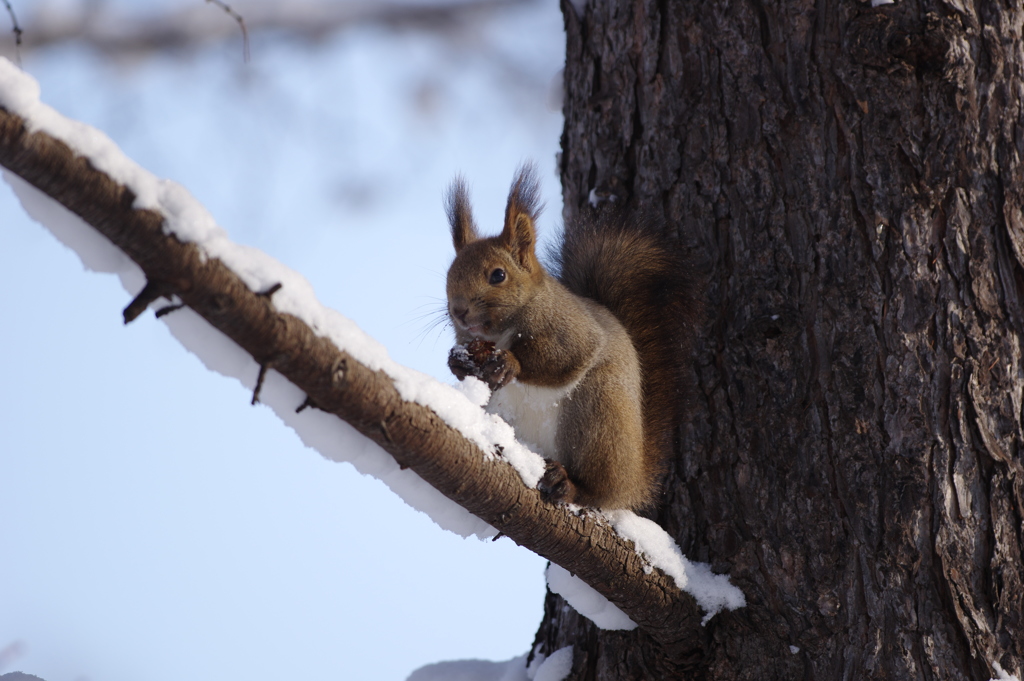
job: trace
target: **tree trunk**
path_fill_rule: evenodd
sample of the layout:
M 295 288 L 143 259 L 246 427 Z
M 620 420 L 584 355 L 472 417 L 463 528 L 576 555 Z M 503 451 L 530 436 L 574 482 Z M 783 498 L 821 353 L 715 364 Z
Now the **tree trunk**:
M 747 596 L 747 608 L 717 615 L 708 625 L 706 652 L 686 667 L 668 666 L 643 632 L 601 632 L 550 594 L 537 640 L 543 653 L 575 644 L 573 679 L 705 678 L 710 679 L 980 679 L 998 676 L 996 664 L 1020 678 L 1024 661 L 1024 490 L 1021 337 L 1024 326 L 1024 190 L 1020 157 L 1024 149 L 1022 3 L 902 0 L 875 8 L 852 0 L 818 2 L 602 0 L 578 10 L 563 2 L 568 41 L 562 171 L 567 215 L 600 198 L 663 214 L 706 271 L 707 320 L 695 354 L 696 386 L 660 520 L 688 555 L 730 575 Z

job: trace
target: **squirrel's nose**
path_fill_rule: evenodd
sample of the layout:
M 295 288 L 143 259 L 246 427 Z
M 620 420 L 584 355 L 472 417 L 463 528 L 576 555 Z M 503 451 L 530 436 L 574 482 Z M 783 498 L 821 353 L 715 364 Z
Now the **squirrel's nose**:
M 467 320 L 466 319 L 468 312 L 468 307 L 456 307 L 452 306 L 451 311 L 452 315 L 459 321 L 465 325 Z

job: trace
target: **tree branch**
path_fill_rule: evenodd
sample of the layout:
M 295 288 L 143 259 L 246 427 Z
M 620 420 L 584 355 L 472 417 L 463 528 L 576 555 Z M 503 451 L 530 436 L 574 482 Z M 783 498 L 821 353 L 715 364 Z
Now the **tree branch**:
M 249 37 L 248 30 L 243 16 L 221 0 L 205 0 L 209 3 L 213 3 L 219 7 L 234 20 L 235 20 L 239 27 L 243 38 L 243 59 L 246 64 L 250 60 Z
M 365 3 L 309 1 L 300 3 L 282 3 L 271 0 L 238 0 L 231 3 L 229 15 L 237 25 L 233 25 L 202 4 L 165 11 L 127 13 L 109 10 L 103 3 L 86 3 L 78 12 L 39 10 L 17 32 L 19 44 L 30 50 L 73 40 L 89 45 L 105 54 L 135 55 L 165 50 L 194 48 L 211 42 L 234 38 L 242 25 L 244 42 L 248 41 L 248 33 L 270 30 L 302 40 L 314 42 L 333 32 L 355 24 L 376 24 L 391 27 L 411 26 L 450 30 L 477 13 L 526 2 L 526 0 L 444 0 L 428 4 L 398 0 Z M 215 2 L 222 8 L 226 7 L 223 2 Z
M 79 216 L 134 260 L 145 273 L 151 290 L 170 291 L 264 366 L 272 361 L 273 368 L 306 393 L 310 403 L 345 420 L 442 493 L 523 546 L 576 574 L 625 612 L 648 635 L 660 644 L 668 660 L 677 665 L 695 664 L 703 655 L 708 630 L 700 625 L 703 613 L 691 596 L 680 591 L 671 577 L 647 565 L 631 544 L 590 514 L 576 515 L 564 507 L 543 503 L 536 490 L 527 488 L 510 464 L 486 454 L 427 407 L 403 400 L 389 375 L 370 369 L 316 333 L 297 317 L 276 311 L 269 294 L 251 291 L 236 274 L 215 258 L 203 258 L 198 248 L 163 232 L 164 216 L 156 211 L 133 209 L 135 195 L 49 134 L 28 131 L 24 119 L 0 107 L 0 163 Z
M 16 63 L 20 64 L 20 50 L 22 43 L 22 37 L 23 31 L 20 26 L 9 0 L 3 0 L 6 10 L 10 17 L 12 25 L 12 32 L 15 38 L 15 51 Z

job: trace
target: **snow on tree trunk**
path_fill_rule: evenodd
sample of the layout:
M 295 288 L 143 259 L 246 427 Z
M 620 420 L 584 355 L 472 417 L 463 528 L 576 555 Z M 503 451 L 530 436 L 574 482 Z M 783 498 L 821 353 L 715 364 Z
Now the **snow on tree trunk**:
M 562 171 L 567 215 L 606 200 L 662 213 L 705 270 L 708 313 L 695 360 L 696 389 L 659 520 L 693 559 L 709 562 L 746 592 L 748 607 L 718 616 L 706 626 L 706 649 L 683 666 L 666 664 L 644 632 L 600 632 L 550 593 L 537 639 L 544 654 L 575 645 L 572 679 L 706 678 L 711 679 L 986 679 L 1021 672 L 1024 664 L 1024 490 L 1021 337 L 1024 326 L 1024 188 L 1020 158 L 1024 150 L 1022 4 L 898 0 L 878 7 L 852 0 L 816 2 L 670 2 L 608 0 L 563 5 L 568 37 Z

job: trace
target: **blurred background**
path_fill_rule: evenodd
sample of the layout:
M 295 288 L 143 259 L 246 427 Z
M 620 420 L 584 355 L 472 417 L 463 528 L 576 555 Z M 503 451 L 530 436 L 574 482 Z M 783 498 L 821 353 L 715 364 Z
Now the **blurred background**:
M 0 674 L 18 669 L 52 681 L 107 681 L 401 679 L 428 662 L 469 658 L 503 660 L 527 652 L 542 615 L 544 561 L 506 539 L 486 543 L 446 533 L 373 480 L 309 451 L 265 407 L 249 407 L 249 393 L 236 382 L 208 373 L 149 313 L 126 328 L 120 318 L 129 298 L 113 276 L 85 273 L 76 256 L 25 215 L 8 185 L 0 183 Z M 444 275 L 452 256 L 441 197 L 455 172 L 466 174 L 481 231 L 498 232 L 509 181 L 521 160 L 537 161 L 547 206 L 539 227 L 548 238 L 558 227 L 562 204 L 555 168 L 561 125 L 562 18 L 555 0 L 235 1 L 229 5 L 247 24 L 248 61 L 239 24 L 219 3 L 193 0 L 8 0 L 22 34 L 17 49 L 10 15 L 0 3 L 0 52 L 40 81 L 44 102 L 105 132 L 147 170 L 181 183 L 208 208 L 233 239 L 266 251 L 310 279 L 323 303 L 340 311 L 387 346 L 395 360 L 450 382 L 445 362 L 452 334 L 443 324 Z

